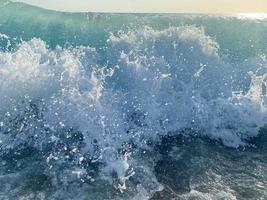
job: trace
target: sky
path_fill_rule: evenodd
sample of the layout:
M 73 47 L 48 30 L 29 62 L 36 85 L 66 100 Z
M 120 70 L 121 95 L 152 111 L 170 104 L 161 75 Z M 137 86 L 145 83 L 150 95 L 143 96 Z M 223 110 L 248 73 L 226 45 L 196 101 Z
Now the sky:
M 170 13 L 234 13 L 267 13 L 267 0 L 16 0 L 19 1 L 24 2 L 46 8 L 55 10 L 66 11 L 80 11 L 103 12 L 127 12 Z

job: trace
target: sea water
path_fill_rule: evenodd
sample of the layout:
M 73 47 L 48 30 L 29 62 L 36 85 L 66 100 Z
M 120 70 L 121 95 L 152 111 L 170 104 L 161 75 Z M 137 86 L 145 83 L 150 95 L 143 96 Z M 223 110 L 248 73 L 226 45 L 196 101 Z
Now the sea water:
M 232 16 L 221 16 L 174 14 L 115 14 L 93 13 L 67 13 L 46 10 L 19 3 L 0 0 L 0 9 L 0 199 L 75 199 L 79 200 L 96 199 L 133 199 L 137 200 L 152 199 L 267 199 L 266 127 L 267 121 L 267 19 L 258 19 L 240 18 Z

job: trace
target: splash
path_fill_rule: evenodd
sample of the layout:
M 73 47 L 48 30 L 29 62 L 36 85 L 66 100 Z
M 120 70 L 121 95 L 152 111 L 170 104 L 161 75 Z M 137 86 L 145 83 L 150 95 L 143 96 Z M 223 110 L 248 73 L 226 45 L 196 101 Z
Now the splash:
M 43 173 L 52 180 L 50 184 L 60 188 L 56 193 L 51 192 L 50 197 L 56 198 L 59 190 L 76 180 L 92 184 L 101 181 L 108 182 L 123 194 L 128 189 L 138 193 L 136 199 L 149 198 L 155 191 L 163 189 L 152 172 L 157 156 L 149 158 L 164 137 L 182 134 L 191 137 L 208 137 L 219 141 L 227 146 L 236 148 L 249 144 L 249 140 L 259 134 L 259 129 L 266 124 L 266 84 L 267 65 L 265 56 L 261 56 L 236 64 L 230 63 L 219 54 L 220 45 L 201 28 L 194 26 L 181 26 L 158 30 L 147 27 L 117 34 L 110 34 L 106 42 L 105 52 L 100 52 L 95 48 L 80 46 L 67 48 L 57 47 L 53 49 L 48 47 L 45 41 L 38 39 L 23 41 L 12 51 L 0 51 L 0 140 L 1 156 L 5 157 L 15 152 L 23 152 L 30 148 L 35 154 L 36 158 L 44 167 Z M 142 160 L 144 156 L 148 157 L 147 161 Z M 2 38 L 9 40 L 4 34 Z

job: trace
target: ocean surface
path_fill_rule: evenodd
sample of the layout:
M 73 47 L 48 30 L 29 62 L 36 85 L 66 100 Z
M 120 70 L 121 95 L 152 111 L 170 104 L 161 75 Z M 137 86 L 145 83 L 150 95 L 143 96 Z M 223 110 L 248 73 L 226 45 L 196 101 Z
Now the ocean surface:
M 0 200 L 171 200 L 228 200 L 243 199 L 254 200 L 267 199 L 267 22 L 265 18 L 258 19 L 230 16 L 176 14 L 115 14 L 93 13 L 67 13 L 47 10 L 23 4 L 0 0 Z

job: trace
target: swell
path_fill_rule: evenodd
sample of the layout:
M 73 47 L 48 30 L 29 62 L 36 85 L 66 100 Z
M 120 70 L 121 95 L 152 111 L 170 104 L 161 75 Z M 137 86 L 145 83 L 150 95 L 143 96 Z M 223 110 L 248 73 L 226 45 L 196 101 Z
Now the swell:
M 227 54 L 231 60 L 236 61 L 267 52 L 267 40 L 265 36 L 267 29 L 267 22 L 265 19 L 261 20 L 246 20 L 231 16 L 184 15 L 180 14 L 129 14 L 95 13 L 67 13 L 47 10 L 21 3 L 16 3 L 4 0 L 0 1 L 0 31 L 8 35 L 13 38 L 28 40 L 34 37 L 40 38 L 48 43 L 48 45 L 53 48 L 58 45 L 63 46 L 70 46 L 89 45 L 101 49 L 105 47 L 105 42 L 109 37 L 111 33 L 117 34 L 123 32 L 125 33 L 129 31 L 147 26 L 157 30 L 162 30 L 173 26 L 194 25 L 200 28 L 204 28 L 207 34 L 216 39 L 221 48 L 220 49 L 221 54 Z

